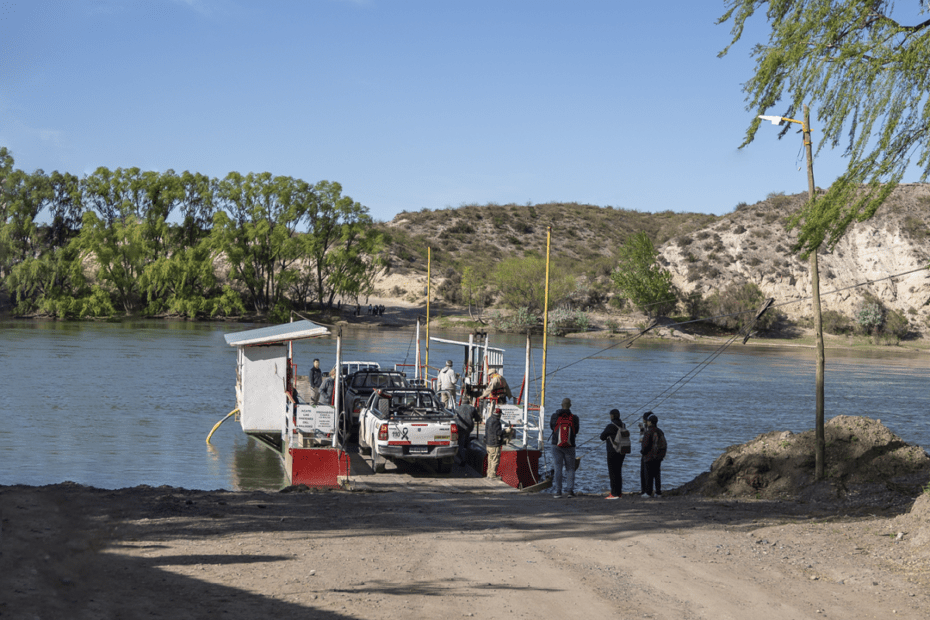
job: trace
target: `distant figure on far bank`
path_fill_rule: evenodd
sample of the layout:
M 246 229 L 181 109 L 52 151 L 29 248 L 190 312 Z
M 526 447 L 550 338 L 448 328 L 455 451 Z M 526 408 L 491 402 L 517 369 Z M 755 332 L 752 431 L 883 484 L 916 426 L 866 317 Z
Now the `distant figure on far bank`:
M 575 440 L 580 426 L 579 417 L 571 412 L 571 401 L 568 397 L 561 402 L 561 408 L 554 413 L 550 420 L 550 427 L 553 431 L 552 438 L 552 450 L 554 465 L 554 477 L 553 482 L 555 498 L 562 498 L 563 488 L 568 497 L 574 497 L 574 485 L 576 462 Z M 564 487 L 563 484 L 563 468 L 564 470 Z
M 661 488 L 661 464 L 667 453 L 667 444 L 664 432 L 657 427 L 658 418 L 653 414 L 648 419 L 641 449 L 646 477 L 645 483 L 644 496 L 653 497 L 662 495 Z
M 610 481 L 610 492 L 605 499 L 612 500 L 619 499 L 622 495 L 622 467 L 626 454 L 631 453 L 631 445 L 630 434 L 620 417 L 620 411 L 613 408 L 609 413 L 610 422 L 600 436 L 601 441 L 606 440 L 607 464 Z

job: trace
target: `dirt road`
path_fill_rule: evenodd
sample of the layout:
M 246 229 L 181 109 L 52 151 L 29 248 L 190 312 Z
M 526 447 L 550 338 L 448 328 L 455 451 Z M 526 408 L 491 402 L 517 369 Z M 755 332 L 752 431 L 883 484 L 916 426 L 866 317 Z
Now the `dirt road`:
M 109 491 L 64 484 L 47 487 L 0 487 L 0 618 L 433 618 L 438 617 L 525 618 L 925 618 L 930 604 L 930 564 L 925 541 L 910 542 L 911 533 L 930 516 L 930 496 L 921 496 L 917 512 L 899 517 L 846 517 L 816 506 L 766 501 L 713 500 L 676 497 L 655 500 L 627 497 L 615 502 L 592 496 L 564 499 L 508 493 L 355 492 L 229 493 L 146 487 Z

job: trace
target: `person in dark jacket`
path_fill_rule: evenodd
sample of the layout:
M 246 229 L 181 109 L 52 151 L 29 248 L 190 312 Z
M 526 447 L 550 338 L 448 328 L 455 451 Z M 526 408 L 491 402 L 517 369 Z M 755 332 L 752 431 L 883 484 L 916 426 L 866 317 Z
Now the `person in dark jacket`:
M 504 431 L 501 416 L 502 412 L 499 408 L 495 408 L 493 412 L 489 417 L 485 424 L 485 443 L 487 450 L 488 459 L 486 476 L 491 479 L 502 480 L 501 476 L 497 473 L 503 442 Z
M 312 389 L 310 391 L 312 405 L 316 405 L 319 403 L 320 391 L 322 385 L 323 379 L 322 371 L 320 367 L 319 359 L 313 359 L 313 366 L 310 370 L 309 382 Z
M 477 408 L 471 405 L 463 404 L 455 409 L 455 422 L 458 428 L 458 453 L 456 458 L 460 464 L 467 461 L 467 448 L 470 437 L 476 423 L 481 422 L 481 415 Z
M 601 441 L 606 441 L 607 459 L 607 465 L 610 481 L 610 492 L 605 499 L 609 500 L 618 499 L 622 496 L 622 468 L 625 457 L 624 453 L 617 451 L 612 440 L 616 435 L 618 431 L 626 428 L 620 418 L 620 412 L 616 409 L 612 409 L 609 413 L 610 421 L 600 436 Z
M 639 443 L 642 444 L 648 424 L 648 418 L 653 415 L 653 412 L 647 410 L 643 415 L 638 424 L 639 432 Z M 644 459 L 641 455 L 640 472 L 640 495 L 647 495 L 646 486 L 646 468 Z
M 661 447 L 664 442 L 664 432 L 657 427 L 658 418 L 654 415 L 650 415 L 643 439 L 641 451 L 646 476 L 644 494 L 650 497 L 661 496 L 661 463 L 665 455 Z
M 562 497 L 563 488 L 569 497 L 574 497 L 574 483 L 576 462 L 575 451 L 575 440 L 580 426 L 578 416 L 571 412 L 571 402 L 569 398 L 564 398 L 561 404 L 561 408 L 552 415 L 550 421 L 550 427 L 553 431 L 552 438 L 552 452 L 554 464 L 554 477 L 553 481 L 554 497 L 558 498 Z M 569 428 L 567 445 L 559 446 L 560 441 L 558 429 L 564 422 Z M 563 486 L 563 467 L 564 469 L 564 488 Z

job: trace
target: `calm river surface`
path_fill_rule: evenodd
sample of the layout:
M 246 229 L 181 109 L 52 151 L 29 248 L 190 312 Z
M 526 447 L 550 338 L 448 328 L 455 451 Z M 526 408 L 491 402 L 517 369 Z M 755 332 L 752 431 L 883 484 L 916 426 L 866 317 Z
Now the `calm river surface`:
M 69 481 L 105 488 L 169 485 L 197 489 L 277 489 L 286 483 L 278 456 L 244 435 L 232 419 L 219 428 L 209 447 L 204 440 L 213 425 L 235 407 L 235 349 L 226 345 L 222 334 L 249 329 L 252 325 L 151 322 L 101 323 L 64 323 L 0 321 L 0 484 L 39 485 Z M 568 396 L 581 420 L 578 454 L 584 456 L 576 490 L 601 493 L 608 487 L 603 443 L 596 438 L 606 425 L 608 409 L 619 408 L 636 438 L 635 422 L 646 408 L 654 410 L 669 441 L 669 454 L 663 466 L 664 488 L 678 486 L 706 470 L 725 448 L 773 430 L 805 431 L 814 424 L 814 351 L 806 349 L 733 346 L 695 375 L 715 347 L 636 343 L 632 348 L 610 347 L 611 342 L 553 338 L 549 340 L 547 394 L 549 412 Z M 906 441 L 930 448 L 930 355 L 827 350 L 825 416 L 864 415 L 877 418 Z M 343 338 L 344 359 L 375 360 L 384 366 L 413 361 L 412 330 L 346 330 Z M 516 392 L 524 374 L 525 338 L 492 334 L 491 345 L 505 348 L 506 376 Z M 335 337 L 295 344 L 299 374 L 306 374 L 315 356 L 328 368 L 335 360 Z M 459 348 L 433 343 L 429 354 L 433 367 L 448 359 L 461 360 Z M 631 491 L 638 482 L 638 459 L 635 454 L 624 466 L 624 491 Z M 541 343 L 534 343 L 531 376 L 540 376 Z M 440 333 L 433 329 L 430 335 L 467 341 L 462 333 Z M 532 401 L 538 402 L 539 383 L 533 382 Z

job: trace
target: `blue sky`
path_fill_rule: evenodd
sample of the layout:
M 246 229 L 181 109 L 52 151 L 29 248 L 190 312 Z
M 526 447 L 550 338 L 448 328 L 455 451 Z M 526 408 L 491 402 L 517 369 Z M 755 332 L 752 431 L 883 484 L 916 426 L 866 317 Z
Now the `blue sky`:
M 714 25 L 724 8 L 723 2 L 674 2 L 507 0 L 324 0 L 247 2 L 243 0 L 0 0 L 0 145 L 11 149 L 18 168 L 88 174 L 100 166 L 200 172 L 221 178 L 229 172 L 269 172 L 312 181 L 337 181 L 378 220 L 391 220 L 397 213 L 472 204 L 570 201 L 645 211 L 729 212 L 741 201 L 753 203 L 778 190 L 793 194 L 807 189 L 799 134 L 778 141 L 779 128 L 763 124 L 754 144 L 738 150 L 752 113 L 745 110 L 741 85 L 751 74 L 750 46 L 766 35 L 764 22 L 757 20 L 723 60 L 716 55 L 729 41 L 729 25 Z M 824 151 L 814 163 L 817 186 L 827 187 L 845 165 L 838 151 Z

